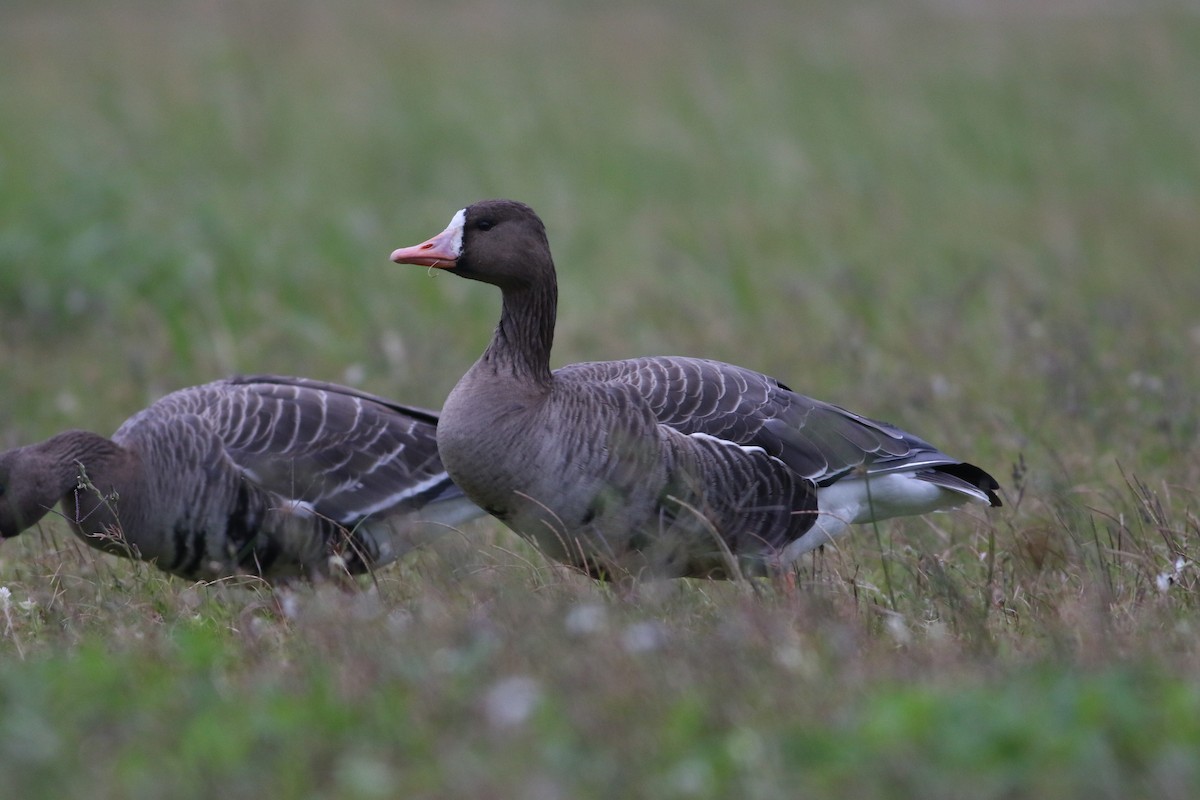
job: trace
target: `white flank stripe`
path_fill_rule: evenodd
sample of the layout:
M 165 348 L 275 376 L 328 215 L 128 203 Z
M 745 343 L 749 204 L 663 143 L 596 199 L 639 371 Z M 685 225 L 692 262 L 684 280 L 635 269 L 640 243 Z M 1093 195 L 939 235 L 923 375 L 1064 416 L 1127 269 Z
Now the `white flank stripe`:
M 354 513 L 358 516 L 365 517 L 399 504 L 411 497 L 416 496 L 446 479 L 447 475 L 443 472 L 402 491 L 389 496 L 363 509 L 356 509 Z
M 725 439 L 701 432 L 695 432 L 687 435 L 692 438 L 702 439 L 718 443 L 722 445 L 736 447 L 747 453 L 761 453 L 765 455 L 766 451 L 761 446 L 744 445 Z

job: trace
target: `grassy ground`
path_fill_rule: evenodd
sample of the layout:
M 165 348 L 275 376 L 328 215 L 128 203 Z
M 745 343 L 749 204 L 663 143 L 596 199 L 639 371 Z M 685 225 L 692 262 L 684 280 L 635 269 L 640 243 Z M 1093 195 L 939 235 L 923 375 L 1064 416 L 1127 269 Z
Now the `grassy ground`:
M 166 390 L 234 372 L 273 371 L 341 381 L 435 407 L 484 345 L 499 308 L 489 288 L 387 263 L 391 248 L 424 240 L 471 200 L 504 195 L 528 201 L 546 218 L 561 275 L 557 362 L 656 353 L 706 354 L 770 372 L 802 391 L 895 422 L 994 472 L 1006 483 L 1006 508 L 886 523 L 805 562 L 799 590 L 680 581 L 620 596 L 548 564 L 497 525 L 481 521 L 346 594 L 328 587 L 277 595 L 254 583 L 193 586 L 87 550 L 54 521 L 0 547 L 0 797 L 907 797 L 1193 797 L 1200 789 L 1200 655 L 1197 644 L 1200 458 L 1200 18 L 1188 4 L 967 2 L 687 4 L 291 2 L 117 3 L 4 3 L 0 14 L 0 447 L 26 443 L 70 426 L 105 431 Z

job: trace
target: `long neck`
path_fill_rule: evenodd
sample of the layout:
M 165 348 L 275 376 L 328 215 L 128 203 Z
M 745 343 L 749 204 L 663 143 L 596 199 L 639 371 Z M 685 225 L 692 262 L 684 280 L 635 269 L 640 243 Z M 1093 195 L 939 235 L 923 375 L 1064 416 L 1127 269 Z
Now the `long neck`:
M 498 374 L 508 374 L 520 381 L 547 387 L 551 384 L 550 356 L 556 319 L 557 283 L 552 273 L 522 287 L 508 287 L 503 290 L 503 307 L 500 321 L 481 360 Z
M 129 456 L 129 452 L 108 438 L 87 431 L 69 430 L 47 440 L 38 447 L 45 456 L 48 467 L 56 472 L 56 481 L 63 491 L 71 489 L 82 475 L 98 480 L 101 475 L 107 476 L 115 472 L 123 473 Z

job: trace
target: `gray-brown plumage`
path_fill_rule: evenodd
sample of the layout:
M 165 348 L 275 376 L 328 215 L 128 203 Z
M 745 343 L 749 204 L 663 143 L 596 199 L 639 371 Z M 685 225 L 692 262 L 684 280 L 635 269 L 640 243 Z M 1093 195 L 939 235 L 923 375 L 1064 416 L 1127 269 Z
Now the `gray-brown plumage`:
M 597 574 L 629 573 L 668 576 L 729 576 L 734 563 L 750 574 L 786 564 L 844 531 L 849 524 L 944 509 L 970 500 L 998 507 L 997 482 L 980 468 L 956 460 L 911 434 L 794 392 L 773 378 L 731 364 L 686 357 L 659 357 L 575 364 L 551 372 L 549 365 L 557 302 L 556 273 L 542 222 L 530 208 L 511 200 L 479 202 L 457 213 L 445 231 L 427 242 L 392 253 L 395 262 L 437 267 L 498 286 L 504 295 L 501 319 L 487 350 L 454 388 L 444 407 L 436 438 L 444 465 L 467 496 L 554 557 Z
M 462 495 L 441 466 L 435 446 L 436 412 L 402 405 L 345 387 L 299 378 L 257 376 L 226 379 L 173 392 L 128 419 L 111 438 L 80 430 L 66 431 L 43 442 L 0 453 L 0 537 L 13 537 L 36 523 L 57 503 L 73 531 L 90 545 L 109 552 L 150 561 L 167 572 L 191 579 L 212 579 L 245 572 L 271 579 L 324 576 L 336 569 L 356 573 L 390 562 L 423 541 L 482 512 Z

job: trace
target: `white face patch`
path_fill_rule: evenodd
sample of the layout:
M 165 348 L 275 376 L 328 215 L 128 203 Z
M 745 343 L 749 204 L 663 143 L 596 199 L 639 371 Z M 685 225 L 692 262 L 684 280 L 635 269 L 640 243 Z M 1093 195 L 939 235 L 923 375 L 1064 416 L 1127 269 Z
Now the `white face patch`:
M 453 217 L 450 223 L 447 227 L 445 233 L 450 235 L 451 247 L 456 258 L 462 254 L 463 233 L 465 224 L 465 214 L 466 208 L 459 210 Z

